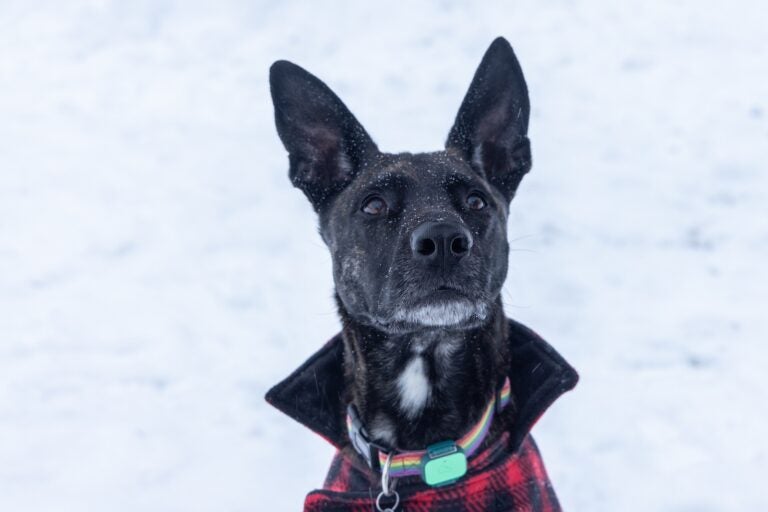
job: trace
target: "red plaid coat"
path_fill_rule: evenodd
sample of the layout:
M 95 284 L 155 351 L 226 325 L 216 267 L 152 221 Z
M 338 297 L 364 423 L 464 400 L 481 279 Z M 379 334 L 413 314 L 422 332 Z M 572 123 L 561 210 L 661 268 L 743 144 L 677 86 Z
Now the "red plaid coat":
M 509 341 L 512 357 L 508 375 L 512 386 L 512 402 L 494 421 L 493 431 L 482 450 L 470 459 L 468 473 L 458 482 L 444 487 L 432 488 L 423 483 L 419 477 L 405 477 L 396 482 L 401 500 L 398 511 L 485 512 L 496 511 L 555 512 L 561 510 L 538 450 L 529 432 L 534 423 L 561 394 L 573 388 L 578 380 L 575 370 L 541 338 L 528 328 L 511 320 Z M 342 339 L 337 335 L 290 376 L 268 392 L 267 401 L 321 435 L 338 448 L 323 488 L 309 493 L 305 502 L 305 512 L 375 512 L 374 503 L 380 489 L 376 484 L 378 479 L 349 446 L 344 420 L 346 404 L 341 403 L 344 389 Z

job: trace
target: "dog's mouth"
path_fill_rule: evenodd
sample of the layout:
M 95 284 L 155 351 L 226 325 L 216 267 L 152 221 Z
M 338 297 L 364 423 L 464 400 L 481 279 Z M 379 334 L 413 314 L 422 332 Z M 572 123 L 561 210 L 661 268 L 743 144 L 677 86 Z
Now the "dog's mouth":
M 440 285 L 432 292 L 423 297 L 420 302 L 430 302 L 434 301 L 438 302 L 442 301 L 459 300 L 463 299 L 470 300 L 470 298 L 466 292 L 458 288 L 446 285 Z
M 402 324 L 426 327 L 457 327 L 473 325 L 486 319 L 491 307 L 483 301 L 479 301 L 464 290 L 458 287 L 442 284 L 423 294 L 409 303 L 400 305 L 394 312 L 393 320 Z

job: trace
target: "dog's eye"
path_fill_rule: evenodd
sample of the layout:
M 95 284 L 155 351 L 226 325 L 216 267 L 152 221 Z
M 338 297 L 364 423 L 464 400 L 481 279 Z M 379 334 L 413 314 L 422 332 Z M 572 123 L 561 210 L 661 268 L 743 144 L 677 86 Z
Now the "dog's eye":
M 486 202 L 482 195 L 478 193 L 472 193 L 467 196 L 466 201 L 468 207 L 473 210 L 481 210 L 486 206 Z
M 387 204 L 381 197 L 377 196 L 370 196 L 363 202 L 362 211 L 367 214 L 375 216 L 381 215 L 385 213 L 387 209 Z

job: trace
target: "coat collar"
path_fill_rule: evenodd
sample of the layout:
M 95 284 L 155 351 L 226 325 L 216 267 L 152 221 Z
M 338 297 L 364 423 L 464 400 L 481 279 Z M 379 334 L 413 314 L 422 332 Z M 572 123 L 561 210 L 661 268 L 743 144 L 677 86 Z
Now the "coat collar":
M 343 400 L 344 392 L 343 344 L 341 334 L 337 334 L 317 352 L 289 376 L 269 390 L 265 399 L 278 409 L 323 437 L 339 449 L 349 443 L 345 421 L 346 405 Z M 509 320 L 509 339 L 511 362 L 508 373 L 511 382 L 515 416 L 509 427 L 514 447 L 520 444 L 537 420 L 558 397 L 575 386 L 578 380 L 578 374 L 554 349 L 530 329 L 513 320 Z

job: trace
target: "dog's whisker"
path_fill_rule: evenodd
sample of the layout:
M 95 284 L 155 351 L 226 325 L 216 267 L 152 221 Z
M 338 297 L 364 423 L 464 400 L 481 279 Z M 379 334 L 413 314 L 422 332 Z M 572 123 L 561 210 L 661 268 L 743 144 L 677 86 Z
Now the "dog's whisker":
M 522 240 L 527 239 L 538 237 L 540 237 L 543 235 L 536 233 L 532 233 L 530 234 L 524 235 L 508 240 L 509 243 L 511 243 Z

